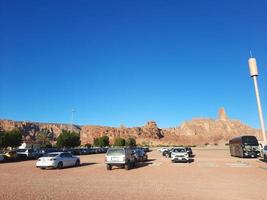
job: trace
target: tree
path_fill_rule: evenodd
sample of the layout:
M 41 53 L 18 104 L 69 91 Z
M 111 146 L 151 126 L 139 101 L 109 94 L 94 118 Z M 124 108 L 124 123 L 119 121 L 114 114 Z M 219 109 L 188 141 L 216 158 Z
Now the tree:
M 100 146 L 103 147 L 109 146 L 109 137 L 107 136 L 104 136 L 100 137 L 99 143 L 100 141 Z
M 119 137 L 117 138 L 116 138 L 113 145 L 116 146 L 125 146 L 125 139 Z
M 107 136 L 101 136 L 103 137 L 99 137 L 94 139 L 94 144 L 93 142 L 94 146 L 101 147 L 109 146 L 109 137 Z
M 5 132 L 1 131 L 0 132 L 0 148 L 4 147 L 4 144 Z
M 14 130 L 6 132 L 4 136 L 3 145 L 3 147 L 10 147 L 12 148 L 20 146 L 22 142 L 22 134 L 20 130 L 18 129 L 14 129 Z
M 49 147 L 51 146 L 51 142 L 50 144 L 51 137 L 50 137 L 51 135 L 48 129 L 42 129 L 37 135 L 37 143 L 38 141 L 41 145 L 41 147 L 46 148 L 44 147 Z
M 132 146 L 130 147 L 136 146 L 136 140 L 135 139 L 130 137 L 130 139 L 129 137 L 126 141 L 126 146 Z
M 93 145 L 97 147 L 101 146 L 100 145 L 100 143 L 99 138 L 94 138 Z
M 74 131 L 70 132 L 72 131 L 63 130 L 61 134 L 58 136 L 57 141 L 57 146 L 60 147 L 75 147 L 80 145 L 81 141 L 80 142 L 80 137 L 79 133 L 73 132 Z

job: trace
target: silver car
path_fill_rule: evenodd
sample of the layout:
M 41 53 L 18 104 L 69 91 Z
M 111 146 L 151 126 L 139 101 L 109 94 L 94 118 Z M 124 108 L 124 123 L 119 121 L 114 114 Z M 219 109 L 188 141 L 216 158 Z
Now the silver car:
M 136 161 L 133 151 L 129 148 L 109 148 L 106 154 L 105 159 L 107 170 L 111 170 L 112 168 L 112 166 L 116 166 L 126 168 L 124 169 L 128 170 L 135 167 Z
M 67 152 L 55 152 L 53 153 L 49 153 L 39 158 L 36 164 L 36 167 L 39 168 L 43 169 L 48 168 L 56 168 L 60 169 L 64 167 L 77 166 L 81 165 L 80 164 L 80 158 L 73 155 Z

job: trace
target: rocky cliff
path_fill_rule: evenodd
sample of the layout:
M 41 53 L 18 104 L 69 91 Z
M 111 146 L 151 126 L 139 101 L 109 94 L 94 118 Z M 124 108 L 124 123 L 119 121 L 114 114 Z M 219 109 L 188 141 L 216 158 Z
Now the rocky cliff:
M 232 137 L 240 135 L 254 135 L 260 139 L 259 130 L 250 127 L 237 120 L 229 120 L 224 109 L 220 109 L 218 119 L 194 119 L 190 121 L 186 121 L 182 125 L 175 128 L 170 128 L 160 129 L 154 121 L 150 121 L 145 125 L 141 127 L 125 128 L 127 127 L 122 126 L 118 128 L 101 126 L 73 126 L 66 124 L 61 124 L 26 122 L 17 122 L 9 120 L 0 120 L 0 130 L 11 130 L 14 128 L 18 128 L 22 131 L 24 140 L 29 141 L 34 141 L 38 132 L 44 129 L 48 130 L 52 134 L 54 141 L 63 129 L 76 131 L 80 133 L 82 144 L 91 143 L 93 142 L 94 138 L 106 135 L 110 137 L 111 144 L 117 136 L 125 138 L 131 137 L 136 139 L 137 143 L 142 144 L 151 144 L 156 145 L 160 144 L 164 145 L 187 144 L 193 145 L 222 143 L 226 142 Z

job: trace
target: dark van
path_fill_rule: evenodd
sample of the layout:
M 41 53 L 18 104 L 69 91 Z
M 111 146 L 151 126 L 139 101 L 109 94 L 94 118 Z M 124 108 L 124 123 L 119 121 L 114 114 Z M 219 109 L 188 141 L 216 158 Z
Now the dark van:
M 247 157 L 258 157 L 260 154 L 259 148 L 259 144 L 257 138 L 254 136 L 240 136 L 234 138 L 229 141 L 230 152 L 231 156 L 234 156 L 242 158 Z

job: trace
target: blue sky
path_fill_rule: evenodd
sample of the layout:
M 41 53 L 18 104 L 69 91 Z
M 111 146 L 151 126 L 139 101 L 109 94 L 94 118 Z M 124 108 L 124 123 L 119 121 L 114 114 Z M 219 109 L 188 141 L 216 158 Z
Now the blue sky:
M 0 95 L 0 118 L 5 119 L 63 123 L 70 123 L 72 107 L 76 110 L 74 122 L 83 125 L 89 124 L 115 126 L 141 126 L 150 120 L 155 120 L 160 127 L 176 127 L 184 121 L 197 117 L 216 118 L 219 107 L 225 107 L 230 118 L 238 119 L 254 127 L 259 127 L 257 108 L 253 84 L 249 74 L 247 62 L 250 48 L 257 59 L 260 74 L 258 78 L 263 110 L 266 123 L 267 115 L 267 1 L 235 1 L 231 0 L 219 1 L 176 0 L 146 1 L 72 0 L 57 0 L 19 1 L 0 0 Z

